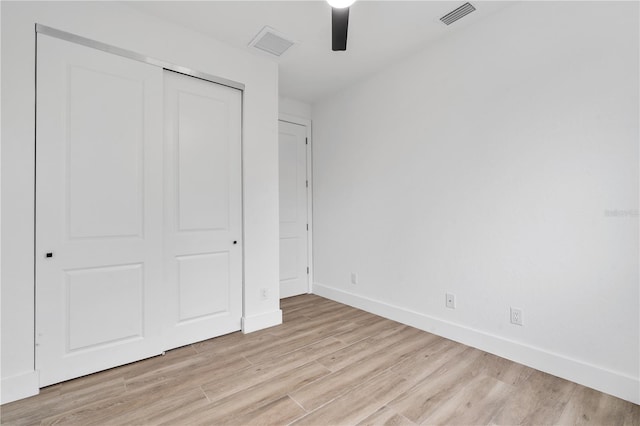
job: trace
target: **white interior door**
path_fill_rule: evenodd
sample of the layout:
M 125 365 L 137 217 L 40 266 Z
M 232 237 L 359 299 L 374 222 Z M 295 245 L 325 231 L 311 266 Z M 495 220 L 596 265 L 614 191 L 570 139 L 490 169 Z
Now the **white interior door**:
M 165 71 L 165 257 L 166 276 L 169 292 L 168 305 L 169 323 L 166 334 L 167 349 L 240 330 L 242 313 L 241 144 L 241 91 L 169 71 Z
M 306 127 L 283 121 L 279 121 L 279 163 L 280 251 L 280 297 L 284 298 L 301 294 L 308 293 L 308 248 L 307 175 Z
M 162 215 L 162 165 L 162 107 L 162 70 L 156 67 L 43 35 L 38 35 L 36 197 L 36 368 L 40 370 L 40 386 L 47 385 L 158 354 L 162 351 L 161 331 L 162 301 Z

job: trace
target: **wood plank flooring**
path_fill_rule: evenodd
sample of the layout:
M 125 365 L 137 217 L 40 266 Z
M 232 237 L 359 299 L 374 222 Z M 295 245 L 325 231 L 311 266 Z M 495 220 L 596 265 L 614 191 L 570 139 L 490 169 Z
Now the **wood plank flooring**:
M 3 405 L 0 409 L 1 424 L 10 425 L 60 424 L 103 425 L 165 424 L 170 425 L 411 425 L 420 424 L 469 425 L 534 425 L 549 424 L 640 425 L 640 406 L 619 399 L 446 339 L 313 295 L 304 295 L 283 300 L 284 325 L 246 335 L 235 333 L 169 351 L 164 355 L 44 388 L 38 396 Z

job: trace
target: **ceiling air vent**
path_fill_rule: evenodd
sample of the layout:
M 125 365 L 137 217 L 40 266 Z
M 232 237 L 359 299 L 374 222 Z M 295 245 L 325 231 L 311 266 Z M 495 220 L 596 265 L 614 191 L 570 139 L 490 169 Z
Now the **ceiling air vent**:
M 262 51 L 274 56 L 279 57 L 295 43 L 288 39 L 283 35 L 272 28 L 265 26 L 254 38 L 249 44 L 248 46 Z
M 440 18 L 440 19 L 444 24 L 449 25 L 467 15 L 476 10 L 474 6 L 469 3 L 465 3 L 465 4 L 461 6 Z

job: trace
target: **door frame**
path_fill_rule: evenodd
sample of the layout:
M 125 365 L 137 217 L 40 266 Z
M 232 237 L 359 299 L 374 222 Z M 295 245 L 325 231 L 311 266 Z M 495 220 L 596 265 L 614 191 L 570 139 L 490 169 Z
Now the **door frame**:
M 306 165 L 306 180 L 308 181 L 307 194 L 307 223 L 309 227 L 307 234 L 307 264 L 309 268 L 309 272 L 307 275 L 307 292 L 312 294 L 314 281 L 313 252 L 313 160 L 312 127 L 312 120 L 285 113 L 279 113 L 278 120 L 296 125 L 304 126 L 306 130 Z

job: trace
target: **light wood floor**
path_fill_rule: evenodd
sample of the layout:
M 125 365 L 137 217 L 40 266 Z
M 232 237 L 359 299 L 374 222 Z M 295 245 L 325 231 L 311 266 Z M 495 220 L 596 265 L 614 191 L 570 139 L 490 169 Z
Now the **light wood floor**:
M 431 334 L 313 295 L 306 295 L 283 300 L 284 325 L 246 335 L 236 333 L 173 350 L 164 355 L 42 389 L 40 395 L 1 406 L 2 424 L 112 424 L 116 425 L 145 424 L 321 425 L 506 424 L 563 424 L 640 425 L 640 406 L 610 396 Z

